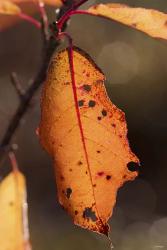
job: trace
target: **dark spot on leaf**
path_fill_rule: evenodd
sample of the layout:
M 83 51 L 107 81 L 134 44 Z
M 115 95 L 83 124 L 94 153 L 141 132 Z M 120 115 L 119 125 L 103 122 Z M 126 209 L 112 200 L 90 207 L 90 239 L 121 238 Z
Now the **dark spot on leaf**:
M 64 178 L 63 175 L 62 177 L 61 175 L 60 178 L 63 182 Z
M 103 116 L 107 116 L 107 111 L 103 109 L 101 113 L 102 113 Z
M 96 118 L 99 120 L 103 119 L 99 116 Z
M 72 172 L 72 169 L 70 167 L 69 171 Z
M 137 26 L 137 24 L 136 23 L 132 23 L 132 27 L 136 28 Z
M 87 170 L 85 173 L 88 174 Z
M 71 188 L 67 188 L 66 191 L 66 195 L 68 199 L 69 199 L 72 193 L 72 189 Z
M 98 150 L 97 149 L 97 153 L 100 153 L 102 151 Z
M 78 161 L 78 165 L 82 165 L 83 163 L 80 161 Z
M 83 89 L 88 92 L 91 91 L 91 86 L 87 84 L 85 84 L 84 86 L 83 84 Z
M 104 174 L 104 172 L 99 172 L 97 173 L 99 176 L 103 176 Z
M 125 115 L 126 114 L 122 113 L 119 119 L 122 123 L 123 122 L 125 121 Z
M 97 219 L 97 218 L 94 211 L 92 211 L 92 208 L 86 207 L 84 211 L 83 212 L 83 218 L 90 219 L 93 221 L 96 221 Z
M 78 213 L 77 209 L 76 211 L 75 209 L 75 215 L 79 214 Z
M 116 127 L 116 124 L 111 124 L 112 127 Z
M 84 100 L 79 100 L 78 102 L 78 106 L 81 107 L 84 105 Z
M 93 184 L 93 187 L 96 187 L 96 184 Z
M 96 103 L 94 100 L 90 100 L 88 104 L 90 108 L 91 107 L 93 107 L 97 104 Z
M 86 76 L 89 77 L 90 75 L 89 71 L 87 74 L 86 72 Z
M 108 174 L 106 177 L 107 180 L 110 180 L 111 178 L 110 174 L 109 176 Z
M 70 85 L 70 82 L 65 82 L 64 85 Z
M 10 201 L 9 204 L 9 206 L 13 206 L 14 204 L 14 202 Z
M 128 170 L 132 172 L 139 171 L 139 164 L 135 162 L 129 162 L 127 165 Z

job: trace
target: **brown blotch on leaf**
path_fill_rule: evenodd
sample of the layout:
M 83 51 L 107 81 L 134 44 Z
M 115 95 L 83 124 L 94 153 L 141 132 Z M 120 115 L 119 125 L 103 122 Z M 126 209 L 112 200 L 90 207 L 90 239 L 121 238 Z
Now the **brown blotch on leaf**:
M 75 213 L 76 216 L 78 213 L 78 211 L 76 209 L 74 213 Z
M 87 219 L 91 219 L 92 221 L 96 221 L 97 219 L 96 215 L 94 211 L 92 211 L 92 208 L 86 207 L 84 211 L 83 212 L 83 218 Z
M 112 123 L 111 126 L 115 128 L 116 126 L 116 124 Z
M 103 119 L 99 116 L 96 118 L 99 120 Z
M 93 184 L 93 187 L 96 187 L 96 184 Z
M 97 149 L 97 153 L 100 153 L 102 151 L 98 150 Z

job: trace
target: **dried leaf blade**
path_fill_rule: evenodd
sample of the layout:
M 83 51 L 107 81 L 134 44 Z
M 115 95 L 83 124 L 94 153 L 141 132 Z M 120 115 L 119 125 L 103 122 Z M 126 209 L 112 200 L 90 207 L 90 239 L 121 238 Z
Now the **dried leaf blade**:
M 107 222 L 111 215 L 115 202 L 118 188 L 126 181 L 134 179 L 137 175 L 136 171 L 132 172 L 128 170 L 127 166 L 128 162 L 138 162 L 137 158 L 131 151 L 128 144 L 126 123 L 124 113 L 120 110 L 112 103 L 107 95 L 104 84 L 104 75 L 90 57 L 85 52 L 75 47 L 73 49 L 73 59 L 74 65 L 77 96 L 78 103 L 76 104 L 74 98 L 72 85 L 71 68 L 69 62 L 69 55 L 67 49 L 56 54 L 53 58 L 49 67 L 47 79 L 43 88 L 41 104 L 41 120 L 39 128 L 39 132 L 40 142 L 53 158 L 55 167 L 59 201 L 62 205 L 72 217 L 76 225 L 107 235 L 109 228 Z M 83 136 L 81 134 L 81 129 L 78 120 L 76 105 L 78 105 L 80 118 L 82 124 Z
M 1 1 L 0 4 L 0 14 L 11 15 L 17 15 L 21 13 L 21 9 L 18 7 L 20 6 L 18 6 L 11 1 L 8 1 L 4 0 L 6 1 Z
M 167 14 L 164 13 L 153 9 L 137 8 L 135 8 L 122 4 L 108 3 L 110 4 L 100 4 L 95 6 L 89 7 L 88 12 L 94 15 L 104 17 L 121 23 L 143 32 L 155 38 L 159 38 L 167 40 Z

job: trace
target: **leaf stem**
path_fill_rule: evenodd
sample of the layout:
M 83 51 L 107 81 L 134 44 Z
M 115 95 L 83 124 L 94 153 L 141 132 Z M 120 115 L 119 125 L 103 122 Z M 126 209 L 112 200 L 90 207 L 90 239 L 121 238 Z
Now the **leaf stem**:
M 36 28 L 41 29 L 41 23 L 34 18 L 30 16 L 23 13 L 20 13 L 18 16 L 22 19 L 27 21 L 35 26 Z
M 70 17 L 71 15 L 78 14 L 89 14 L 85 11 L 76 11 L 76 9 L 80 7 L 83 4 L 89 0 L 82 0 L 72 6 L 71 9 L 70 9 L 57 21 L 57 25 L 60 33 L 61 33 L 62 28 L 65 22 L 67 22 L 67 21 Z
M 12 167 L 12 168 L 14 172 L 18 171 L 18 164 L 16 158 L 16 157 L 13 151 L 10 151 L 8 154 Z

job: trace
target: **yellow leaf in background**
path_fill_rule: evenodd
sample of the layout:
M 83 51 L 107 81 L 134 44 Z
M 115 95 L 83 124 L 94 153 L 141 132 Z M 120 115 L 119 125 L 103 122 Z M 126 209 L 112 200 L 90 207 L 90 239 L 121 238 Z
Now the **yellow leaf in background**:
M 156 10 L 150 9 L 138 8 L 134 8 L 121 4 L 116 4 L 112 3 L 110 4 L 101 4 L 94 6 L 93 6 L 88 9 L 88 12 L 94 15 L 105 17 L 119 22 L 146 33 L 151 36 L 157 38 L 167 39 L 167 14 L 161 12 Z
M 13 1 L 9 1 L 3 0 L 5 1 L 0 1 L 0 14 L 12 15 L 16 15 L 20 13 L 21 11 L 21 9 L 15 4 L 11 2 Z
M 26 193 L 25 180 L 23 175 L 19 171 L 14 171 L 7 176 L 0 184 L 0 250 L 31 250 L 28 242 L 28 233 L 26 213 Z
M 62 0 L 10 0 L 10 2 L 14 3 L 15 4 L 30 4 L 28 3 L 34 4 L 38 4 L 39 2 L 43 2 L 45 4 L 55 6 L 60 6 L 64 3 L 63 2 Z M 4 2 L 4 0 L 2 0 L 0 0 L 1 3 L 1 1 Z M 8 1 L 9 3 L 9 0 L 5 0 L 6 1 Z
M 32 15 L 37 12 L 39 13 L 39 8 L 37 4 L 38 2 L 38 0 L 11 0 L 10 3 L 11 3 L 18 8 L 20 8 L 21 12 L 28 15 Z M 5 16 L 3 12 L 3 15 L 0 10 L 0 32 L 4 30 L 9 27 L 13 26 L 20 21 L 22 20 L 16 15 Z M 62 3 L 63 4 L 61 0 L 43 0 L 43 2 L 47 5 L 48 5 L 52 6 L 56 8 L 61 7 Z M 5 0 L 0 0 L 0 6 L 3 5 L 4 1 Z
M 132 180 L 137 176 L 137 171 L 131 172 L 126 165 L 130 162 L 134 162 L 138 163 L 138 159 L 131 151 L 128 143 L 126 122 L 124 113 L 113 104 L 107 95 L 104 84 L 105 76 L 88 55 L 74 46 L 73 54 L 74 66 L 74 72 L 76 87 L 76 95 L 75 97 L 72 81 L 72 75 L 69 57 L 68 50 L 66 49 L 54 55 L 49 68 L 47 78 L 43 88 L 41 104 L 41 120 L 39 128 L 39 132 L 40 142 L 53 158 L 56 172 L 56 178 L 59 201 L 72 217 L 75 224 L 93 231 L 99 232 L 107 235 L 109 228 L 107 222 L 112 214 L 116 199 L 117 190 L 125 181 Z

